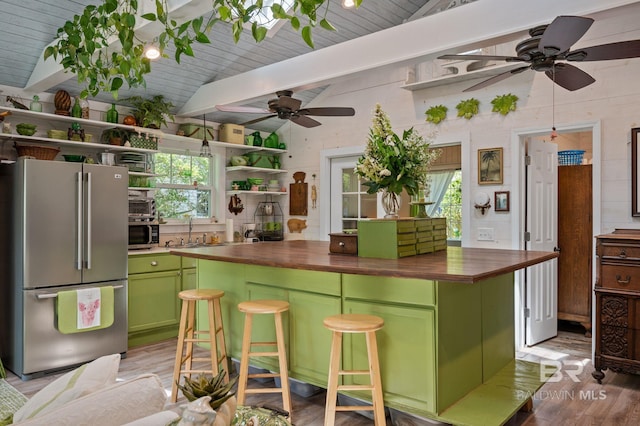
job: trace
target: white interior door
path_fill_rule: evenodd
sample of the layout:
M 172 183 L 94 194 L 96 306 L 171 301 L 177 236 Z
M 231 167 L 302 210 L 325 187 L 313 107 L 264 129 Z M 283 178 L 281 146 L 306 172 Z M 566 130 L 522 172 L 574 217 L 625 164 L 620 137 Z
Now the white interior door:
M 530 159 L 530 164 L 527 168 L 527 229 L 531 235 L 526 245 L 527 250 L 542 251 L 553 251 L 557 245 L 557 144 L 543 141 L 529 141 L 528 148 L 528 155 Z M 527 268 L 526 276 L 526 297 L 525 344 L 530 346 L 557 335 L 557 260 L 555 259 Z

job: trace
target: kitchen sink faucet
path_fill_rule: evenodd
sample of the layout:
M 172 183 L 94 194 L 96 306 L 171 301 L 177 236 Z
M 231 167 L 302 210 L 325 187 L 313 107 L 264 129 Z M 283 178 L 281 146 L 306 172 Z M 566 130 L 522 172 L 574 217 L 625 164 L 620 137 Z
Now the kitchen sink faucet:
M 192 235 L 191 237 L 192 231 L 192 227 L 193 229 L 192 222 L 192 218 L 190 215 L 189 220 L 189 228 L 188 239 L 187 243 L 190 244 L 192 243 Z

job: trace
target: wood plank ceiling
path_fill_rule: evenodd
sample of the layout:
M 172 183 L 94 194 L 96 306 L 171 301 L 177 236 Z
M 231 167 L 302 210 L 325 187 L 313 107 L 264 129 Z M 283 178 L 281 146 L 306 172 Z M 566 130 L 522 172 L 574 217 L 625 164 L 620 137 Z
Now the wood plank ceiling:
M 200 86 L 307 53 L 312 51 L 301 39 L 298 33 L 285 24 L 271 37 L 256 45 L 247 32 L 236 45 L 232 40 L 230 30 L 226 24 L 215 24 L 210 37 L 212 45 L 198 45 L 194 47 L 195 58 L 183 57 L 182 63 L 178 65 L 172 59 L 163 59 L 153 63 L 152 70 L 147 79 L 147 87 L 123 91 L 122 96 L 162 94 L 175 105 L 176 113 L 186 103 Z M 0 48 L 4 59 L 0 63 L 0 85 L 24 89 L 47 44 L 53 41 L 58 28 L 90 4 L 99 4 L 99 0 L 2 0 Z M 349 10 L 342 8 L 339 0 L 330 0 L 327 19 L 339 30 L 333 33 L 319 28 L 313 31 L 313 38 L 317 50 L 402 24 L 406 21 L 437 13 L 476 0 L 365 0 L 358 10 Z M 209 112 L 206 119 L 211 121 L 240 123 L 257 117 L 252 115 Z M 44 90 L 52 94 L 61 88 L 74 95 L 80 90 L 74 76 L 66 74 L 67 80 Z M 294 96 L 302 101 L 303 106 L 319 94 L 325 87 L 317 87 L 313 89 L 298 91 Z M 254 127 L 259 130 L 273 131 L 282 124 L 280 120 L 267 120 Z M 245 105 L 265 108 L 269 97 Z M 104 102 L 112 102 L 111 94 L 101 94 L 95 99 Z M 173 58 L 173 51 L 171 47 L 166 53 Z

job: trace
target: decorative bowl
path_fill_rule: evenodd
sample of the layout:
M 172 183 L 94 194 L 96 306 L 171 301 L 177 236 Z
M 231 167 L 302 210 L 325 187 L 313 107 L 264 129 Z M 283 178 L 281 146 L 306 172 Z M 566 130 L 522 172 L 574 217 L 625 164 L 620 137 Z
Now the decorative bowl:
M 70 162 L 84 162 L 86 157 L 83 155 L 72 155 L 66 154 L 68 155 L 63 155 L 65 161 Z
M 264 178 L 247 178 L 247 182 L 251 185 L 262 185 L 264 181 Z
M 36 132 L 36 126 L 32 124 L 22 123 L 21 123 L 16 126 L 16 130 L 18 134 L 25 136 L 31 136 L 35 134 Z

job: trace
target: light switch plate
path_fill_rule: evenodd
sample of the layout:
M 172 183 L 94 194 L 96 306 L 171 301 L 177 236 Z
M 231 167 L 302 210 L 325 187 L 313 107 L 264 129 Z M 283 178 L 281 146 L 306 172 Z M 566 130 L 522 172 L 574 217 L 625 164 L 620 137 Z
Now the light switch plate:
M 478 228 L 478 238 L 477 236 L 478 241 L 493 241 L 494 239 L 494 228 Z

